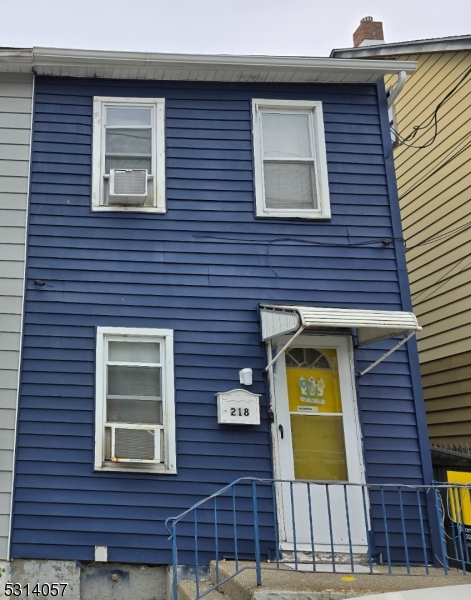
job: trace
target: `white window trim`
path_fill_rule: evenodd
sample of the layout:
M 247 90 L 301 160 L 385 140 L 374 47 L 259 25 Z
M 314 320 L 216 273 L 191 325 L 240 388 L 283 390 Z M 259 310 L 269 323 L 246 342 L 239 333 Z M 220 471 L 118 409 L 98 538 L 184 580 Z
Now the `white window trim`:
M 140 473 L 147 472 L 158 474 L 176 474 L 176 426 L 174 380 L 173 330 L 167 329 L 108 327 L 98 327 L 96 345 L 96 373 L 95 408 L 95 452 L 94 467 L 95 471 L 112 471 Z M 163 377 L 162 388 L 164 393 L 163 414 L 163 424 L 165 432 L 164 455 L 164 463 L 156 464 L 145 463 L 138 466 L 134 463 L 105 463 L 104 459 L 105 445 L 105 437 L 104 432 L 106 420 L 106 383 L 105 370 L 106 366 L 105 351 L 106 337 L 136 339 L 151 338 L 160 340 L 164 347 Z
M 132 98 L 110 97 L 94 97 L 93 108 L 92 168 L 92 211 L 119 211 L 166 213 L 165 163 L 165 98 Z M 103 136 L 103 107 L 107 104 L 114 104 L 118 105 L 129 104 L 155 106 L 155 133 L 153 140 L 154 193 L 155 195 L 154 206 L 140 207 L 131 206 L 127 207 L 102 205 L 103 185 L 104 151 Z
M 331 219 L 327 164 L 327 160 L 322 109 L 322 102 L 316 101 L 274 100 L 260 99 L 252 99 L 254 157 L 256 212 L 257 217 L 299 218 L 310 219 Z M 285 112 L 291 110 L 295 111 L 302 109 L 309 111 L 312 128 L 311 134 L 312 138 L 318 202 L 319 209 L 269 209 L 265 207 L 262 143 L 262 120 L 261 113 L 265 109 L 279 109 Z

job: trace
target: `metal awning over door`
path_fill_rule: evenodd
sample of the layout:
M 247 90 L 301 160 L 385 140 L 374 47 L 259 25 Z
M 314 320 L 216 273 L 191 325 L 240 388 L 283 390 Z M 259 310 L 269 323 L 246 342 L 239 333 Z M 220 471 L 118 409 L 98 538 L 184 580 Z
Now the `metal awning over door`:
M 402 335 L 407 336 L 361 374 L 365 373 L 385 358 L 417 332 L 421 329 L 414 313 L 401 311 L 385 311 L 298 306 L 261 305 L 260 311 L 261 317 L 262 339 L 266 341 L 278 336 L 290 333 L 294 333 L 291 339 L 279 353 L 270 362 L 267 369 L 276 361 L 278 357 L 292 342 L 298 335 L 307 330 L 320 330 L 344 329 L 355 330 L 357 335 L 358 345 L 362 346 Z

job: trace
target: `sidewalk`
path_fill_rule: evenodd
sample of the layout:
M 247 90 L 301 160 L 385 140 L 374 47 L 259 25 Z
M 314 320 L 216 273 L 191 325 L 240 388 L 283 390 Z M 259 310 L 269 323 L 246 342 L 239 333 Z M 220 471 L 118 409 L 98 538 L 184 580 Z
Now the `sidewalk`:
M 395 566 L 393 575 L 388 574 L 386 566 L 375 566 L 375 573 L 344 573 L 295 571 L 283 565 L 279 570 L 270 570 L 275 566 L 271 563 L 263 563 L 262 578 L 262 587 L 257 587 L 255 570 L 251 568 L 240 573 L 220 588 L 233 600 L 273 600 L 278 597 L 287 600 L 298 600 L 319 597 L 319 593 L 333 592 L 332 598 L 348 598 L 399 591 L 460 585 L 471 585 L 471 574 L 463 575 L 463 572 L 454 570 L 445 575 L 442 569 L 430 568 L 430 575 L 425 575 L 425 569 L 421 567 L 412 568 L 409 576 L 405 568 Z M 235 572 L 235 564 L 231 561 L 219 562 L 219 580 L 223 579 Z M 246 566 L 254 567 L 254 562 L 239 563 L 239 568 Z M 211 564 L 211 579 L 215 582 L 214 564 Z M 448 596 L 442 594 L 441 599 L 448 600 Z

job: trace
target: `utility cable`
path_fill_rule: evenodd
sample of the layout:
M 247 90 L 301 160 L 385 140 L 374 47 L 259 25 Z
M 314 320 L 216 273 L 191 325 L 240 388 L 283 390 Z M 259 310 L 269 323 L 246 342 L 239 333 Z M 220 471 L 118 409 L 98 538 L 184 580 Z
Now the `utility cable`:
M 233 237 L 194 234 L 194 238 L 215 239 L 225 241 L 234 241 L 238 243 L 249 243 L 266 244 L 270 245 L 275 242 L 286 241 L 291 241 L 304 244 L 328 247 L 361 247 L 376 244 L 382 244 L 382 246 L 387 246 L 391 244 L 394 239 L 399 239 L 403 242 L 403 238 L 392 238 L 385 236 L 375 238 L 371 238 L 361 242 L 353 243 L 329 243 L 310 240 L 304 238 L 290 237 L 282 237 L 269 240 L 251 239 L 244 239 Z
M 264 240 L 247 238 L 233 237 L 213 235 L 193 234 L 193 237 L 198 239 L 211 239 L 229 242 L 236 242 L 239 244 L 248 244 L 267 245 L 271 246 L 274 243 L 282 241 L 292 241 L 296 243 L 325 247 L 332 247 L 351 248 L 370 246 L 381 243 L 381 247 L 388 247 L 392 245 L 395 240 L 405 242 L 404 237 L 384 237 L 372 238 L 356 243 L 344 243 L 320 242 L 303 238 L 287 237 Z M 432 236 L 421 242 L 405 248 L 407 251 L 423 245 L 444 241 L 451 238 L 465 230 L 471 227 L 471 221 L 457 228 L 443 234 Z
M 444 278 L 463 262 L 465 258 L 468 258 L 468 256 L 465 256 L 449 271 L 441 278 L 435 283 L 421 291 L 420 294 L 424 293 L 432 288 L 435 288 L 426 296 L 419 301 L 424 302 L 428 299 L 457 275 L 464 271 L 465 268 L 471 265 L 471 260 L 459 270 L 449 277 L 443 281 Z M 435 286 L 442 281 L 441 285 L 436 289 Z M 417 299 L 418 296 L 414 298 L 414 303 Z
M 425 245 L 444 242 L 458 235 L 467 229 L 471 228 L 471 220 L 462 225 L 445 233 L 432 236 L 418 243 L 411 246 L 406 246 L 406 252 L 412 249 Z
M 442 107 L 458 89 L 465 80 L 471 73 L 471 68 L 469 68 L 460 79 L 454 87 L 450 90 L 436 107 L 432 114 L 419 125 L 414 126 L 412 131 L 408 136 L 403 137 L 398 134 L 400 140 L 396 147 L 396 148 L 404 145 L 410 148 L 421 149 L 429 147 L 434 143 L 438 133 L 438 112 Z M 419 131 L 424 130 L 423 133 L 427 132 L 431 127 L 434 127 L 434 132 L 431 140 L 430 140 L 421 146 L 416 146 L 406 143 L 416 138 Z
M 394 238 L 374 238 L 366 240 L 362 242 L 354 243 L 327 243 L 310 240 L 303 238 L 286 237 L 274 238 L 270 240 L 255 240 L 235 238 L 222 236 L 194 234 L 192 237 L 206 239 L 215 239 L 223 241 L 227 241 L 241 243 L 254 243 L 263 245 L 267 245 L 266 257 L 268 266 L 276 278 L 280 278 L 278 274 L 271 263 L 271 248 L 274 243 L 289 241 L 301 244 L 325 247 L 358 248 L 371 246 L 375 244 L 381 244 L 382 248 L 393 244 Z M 397 238 L 402 241 L 402 238 Z
M 455 147 L 451 149 L 449 154 L 442 159 L 432 170 L 425 174 L 399 197 L 399 200 L 403 200 L 407 196 L 423 183 L 424 183 L 434 175 L 440 170 L 446 166 L 453 160 L 459 156 L 468 149 L 471 148 L 471 141 L 470 139 L 466 145 L 459 149 Z M 467 138 L 471 136 L 471 132 L 470 132 L 464 136 L 457 145 L 459 145 Z M 456 150 L 455 154 L 449 156 L 453 150 Z

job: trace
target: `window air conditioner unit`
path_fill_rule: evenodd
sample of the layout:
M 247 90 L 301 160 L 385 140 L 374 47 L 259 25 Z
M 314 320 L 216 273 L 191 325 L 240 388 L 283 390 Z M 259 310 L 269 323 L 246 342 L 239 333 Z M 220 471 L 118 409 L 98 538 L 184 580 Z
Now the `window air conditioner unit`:
M 148 194 L 147 187 L 148 170 L 144 169 L 110 169 L 109 204 L 119 206 L 142 206 L 147 198 Z
M 113 462 L 136 463 L 157 463 L 161 462 L 161 436 L 162 426 L 144 425 L 118 424 L 105 426 L 111 430 L 111 459 Z

